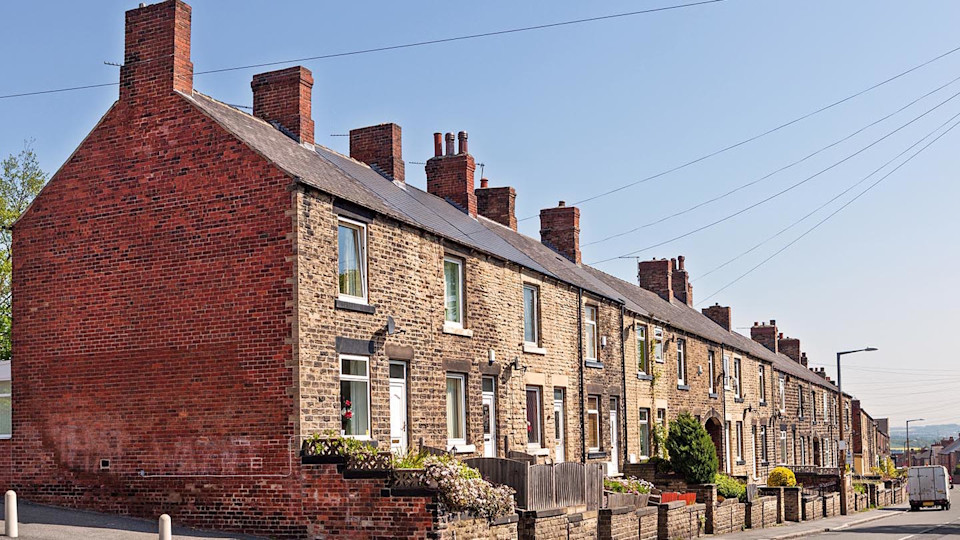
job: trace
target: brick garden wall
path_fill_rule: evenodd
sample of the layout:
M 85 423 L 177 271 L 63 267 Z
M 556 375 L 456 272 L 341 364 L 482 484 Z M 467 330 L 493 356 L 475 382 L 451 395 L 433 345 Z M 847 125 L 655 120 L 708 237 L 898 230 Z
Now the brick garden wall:
M 714 510 L 713 517 L 713 534 L 717 535 L 735 533 L 745 529 L 745 512 L 746 506 L 735 499 L 728 499 L 717 505 Z
M 774 526 L 778 523 L 777 508 L 778 502 L 776 496 L 759 496 L 750 502 L 746 503 L 745 520 L 745 526 L 749 528 L 765 528 Z
M 823 517 L 823 502 L 821 497 L 817 496 L 809 497 L 805 496 L 801 498 L 802 518 L 805 521 L 820 519 Z
M 704 535 L 705 507 L 702 503 L 686 506 L 682 500 L 658 505 L 659 512 L 658 535 L 659 540 L 672 540 L 678 538 L 696 538 Z

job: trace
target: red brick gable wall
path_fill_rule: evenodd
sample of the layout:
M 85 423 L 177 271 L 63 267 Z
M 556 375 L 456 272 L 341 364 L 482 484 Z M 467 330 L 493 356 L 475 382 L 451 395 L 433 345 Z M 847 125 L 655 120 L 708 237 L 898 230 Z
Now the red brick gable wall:
M 265 489 L 292 474 L 290 450 L 294 434 L 291 328 L 293 285 L 291 197 L 288 178 L 193 107 L 184 97 L 172 94 L 142 109 L 118 102 L 58 173 L 14 228 L 14 399 L 12 485 L 28 500 L 156 516 L 161 511 L 196 513 L 257 500 L 258 482 Z M 262 512 L 289 512 L 274 494 Z M 186 497 L 182 483 L 211 484 Z M 240 475 L 246 480 L 220 480 L 203 475 Z M 169 475 L 188 475 L 188 479 L 170 479 Z

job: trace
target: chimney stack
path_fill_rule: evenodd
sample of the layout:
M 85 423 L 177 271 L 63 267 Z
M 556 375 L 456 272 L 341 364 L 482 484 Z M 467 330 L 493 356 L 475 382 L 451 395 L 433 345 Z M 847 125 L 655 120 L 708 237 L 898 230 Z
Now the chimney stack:
M 193 66 L 190 58 L 191 40 L 191 7 L 180 0 L 168 0 L 164 2 L 130 10 L 125 13 L 125 42 L 124 63 L 120 71 L 120 100 L 128 103 L 143 102 L 178 91 L 190 95 L 193 90 Z
M 311 97 L 314 80 L 310 71 L 302 66 L 295 67 L 254 75 L 251 84 L 253 92 L 253 115 L 271 123 L 276 123 L 299 142 L 314 144 L 314 124 L 311 114 Z
M 427 161 L 425 168 L 427 179 L 427 191 L 434 195 L 445 199 L 473 217 L 477 216 L 477 199 L 474 190 L 474 175 L 476 167 L 475 160 L 467 151 L 467 133 L 462 131 L 458 134 L 459 142 L 459 153 L 454 152 L 454 135 L 448 132 L 445 137 L 446 154 L 441 154 L 440 133 L 434 133 L 434 145 L 435 155 Z
M 573 206 L 567 207 L 564 201 L 559 201 L 558 206 L 553 208 L 544 209 L 540 210 L 540 228 L 541 242 L 559 253 L 576 264 L 581 264 L 581 256 L 579 240 L 580 226 L 579 228 L 580 213 L 578 208 Z
M 647 261 L 640 261 L 638 264 L 638 283 L 640 287 L 656 294 L 668 302 L 671 302 L 674 297 L 673 276 L 674 263 L 665 259 L 655 259 Z
M 796 338 L 784 338 L 782 334 L 779 334 L 778 343 L 779 351 L 787 356 L 797 363 L 801 363 L 800 341 Z
M 350 141 L 350 157 L 369 165 L 391 179 L 403 183 L 405 179 L 405 173 L 404 162 L 402 158 L 401 129 L 399 125 L 392 123 L 388 123 L 351 130 L 349 135 Z
M 776 320 L 770 320 L 769 325 L 765 324 L 759 324 L 755 322 L 753 327 L 751 327 L 751 338 L 775 353 L 779 353 L 777 334 Z
M 807 355 L 804 351 L 801 355 L 800 362 L 804 367 L 808 367 L 808 362 Z
M 517 231 L 517 221 L 515 213 L 516 190 L 512 187 L 489 187 L 489 179 L 481 178 L 480 189 L 475 191 L 478 214 Z
M 718 304 L 702 309 L 702 313 L 707 317 L 727 331 L 731 331 L 731 308 L 727 306 L 721 306 Z
M 692 307 L 693 303 L 692 286 L 689 281 L 689 276 L 684 266 L 685 256 L 679 255 L 675 262 L 672 258 L 671 262 L 674 264 L 672 282 L 674 297 Z

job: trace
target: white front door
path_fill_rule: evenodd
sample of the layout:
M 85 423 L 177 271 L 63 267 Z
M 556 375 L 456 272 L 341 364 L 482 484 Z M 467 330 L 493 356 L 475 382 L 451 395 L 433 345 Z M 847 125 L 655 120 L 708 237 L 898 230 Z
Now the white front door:
M 482 382 L 482 413 L 483 435 L 483 457 L 496 457 L 497 440 L 496 433 L 496 394 L 495 381 L 493 377 L 483 377 Z
M 554 406 L 553 404 L 554 418 L 555 448 L 555 463 L 560 463 L 565 461 L 565 417 L 564 390 L 557 387 L 554 391 Z
M 611 434 L 610 461 L 608 465 L 608 475 L 619 475 L 619 434 L 618 411 L 618 398 L 610 398 L 610 424 Z
M 406 452 L 408 443 L 407 422 L 407 399 L 406 364 L 402 362 L 390 362 L 389 369 L 390 405 L 391 451 L 402 454 Z

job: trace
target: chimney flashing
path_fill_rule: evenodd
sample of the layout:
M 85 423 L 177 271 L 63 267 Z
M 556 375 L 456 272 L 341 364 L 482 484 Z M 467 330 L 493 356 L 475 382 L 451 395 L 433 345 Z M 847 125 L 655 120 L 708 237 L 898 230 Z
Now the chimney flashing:
M 311 71 L 301 65 L 254 75 L 251 82 L 251 88 L 253 92 L 253 115 L 271 123 L 277 122 L 299 142 L 304 143 L 315 144 L 314 131 L 314 124 L 311 114 L 313 77 Z

